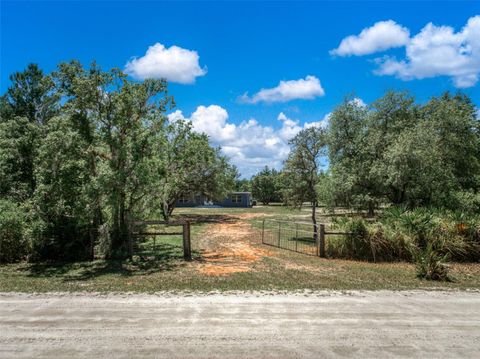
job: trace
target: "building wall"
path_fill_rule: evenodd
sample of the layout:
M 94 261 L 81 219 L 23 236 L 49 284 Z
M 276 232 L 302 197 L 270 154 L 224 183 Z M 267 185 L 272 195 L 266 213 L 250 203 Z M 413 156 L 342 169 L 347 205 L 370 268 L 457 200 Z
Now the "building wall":
M 202 195 L 192 195 L 188 197 L 187 196 L 188 201 L 186 202 L 180 202 L 178 199 L 176 202 L 176 207 L 194 207 L 199 206 L 204 204 L 204 196 Z
M 224 207 L 238 207 L 243 208 L 250 207 L 250 195 L 247 193 L 242 193 L 238 195 L 242 196 L 241 197 L 241 202 L 239 203 L 234 203 L 232 200 L 232 196 L 230 195 L 225 199 L 221 202 L 217 204 L 220 205 Z
M 246 208 L 250 207 L 250 193 L 238 193 L 241 197 L 241 203 L 234 203 L 232 200 L 232 194 L 230 194 L 222 201 L 217 202 L 217 201 L 213 202 L 214 205 L 225 207 L 240 208 Z M 176 207 L 182 208 L 186 207 L 190 207 L 203 206 L 204 204 L 205 197 L 201 195 L 193 196 L 188 197 L 188 201 L 184 202 L 176 201 Z

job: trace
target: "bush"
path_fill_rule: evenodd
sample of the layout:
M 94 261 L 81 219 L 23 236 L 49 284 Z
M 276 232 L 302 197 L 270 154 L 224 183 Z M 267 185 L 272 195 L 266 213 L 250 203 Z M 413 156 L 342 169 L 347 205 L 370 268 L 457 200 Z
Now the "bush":
M 448 254 L 440 254 L 435 248 L 434 243 L 430 243 L 423 249 L 413 249 L 412 256 L 416 265 L 417 277 L 428 280 L 446 281 L 450 281 L 448 274 L 448 268 L 446 264 L 448 260 Z
M 49 223 L 41 219 L 36 220 L 33 225 L 32 247 L 30 261 L 58 261 L 65 262 L 69 261 L 86 260 L 90 258 L 91 249 L 90 244 L 89 230 L 87 226 L 79 226 L 75 220 L 67 217 L 61 217 Z
M 378 261 L 392 261 L 409 259 L 410 255 L 406 248 L 408 240 L 403 234 L 382 223 L 369 223 L 362 219 L 355 219 L 343 223 L 339 226 L 351 234 L 344 237 L 337 238 L 333 241 L 329 241 L 329 254 L 333 257 L 340 257 L 365 260 L 377 262 Z
M 450 206 L 465 213 L 480 213 L 480 193 L 475 193 L 472 191 L 458 191 L 453 193 L 451 202 Z
M 4 199 L 0 199 L 0 263 L 9 263 L 19 260 L 27 254 L 28 246 L 25 237 L 25 230 L 26 226 L 25 215 L 20 206 L 9 200 Z
M 455 261 L 469 261 L 476 262 L 480 260 L 480 216 L 463 212 L 454 212 L 429 208 L 420 208 L 409 210 L 404 207 L 393 207 L 386 210 L 377 222 L 371 223 L 367 222 L 362 219 L 355 219 L 336 221 L 335 225 L 339 228 L 353 234 L 345 237 L 332 239 L 329 243 L 329 254 L 334 257 L 369 260 L 376 261 L 414 260 L 411 248 L 415 248 L 419 251 L 426 250 L 429 245 L 434 246 L 436 255 Z
M 368 258 L 371 252 L 369 242 L 368 233 L 365 221 L 362 219 L 355 219 L 348 223 L 347 227 L 347 231 L 351 233 L 347 238 L 345 247 L 347 254 L 350 258 Z

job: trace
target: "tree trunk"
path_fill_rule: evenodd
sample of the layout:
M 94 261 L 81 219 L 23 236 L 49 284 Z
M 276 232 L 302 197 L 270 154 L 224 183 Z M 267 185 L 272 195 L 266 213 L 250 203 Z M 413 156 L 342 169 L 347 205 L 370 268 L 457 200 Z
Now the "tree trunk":
M 108 256 L 109 259 L 124 259 L 128 257 L 129 253 L 129 236 L 127 212 L 125 208 L 125 203 L 126 197 L 122 190 L 120 190 L 118 196 L 115 206 L 114 213 L 114 220 L 112 233 L 111 242 L 110 252 Z
M 170 219 L 171 214 L 172 216 L 173 211 L 175 208 L 175 201 L 173 202 L 169 205 L 168 211 L 168 215 Z
M 169 209 L 169 205 L 167 201 L 164 201 L 161 207 L 161 213 L 164 220 L 168 222 L 171 212 Z
M 103 215 L 101 206 L 100 201 L 100 196 L 96 190 L 91 199 L 93 202 L 93 210 L 92 227 L 91 246 L 92 250 L 91 255 L 93 261 L 94 254 L 93 250 L 94 246 L 98 241 L 99 235 L 99 229 L 103 222 Z M 89 170 L 90 180 L 94 180 L 97 176 L 95 161 L 95 155 L 93 151 L 90 151 L 89 158 Z
M 375 210 L 373 201 L 369 201 L 368 204 L 368 217 L 374 217 L 375 213 L 374 210 L 374 208 Z

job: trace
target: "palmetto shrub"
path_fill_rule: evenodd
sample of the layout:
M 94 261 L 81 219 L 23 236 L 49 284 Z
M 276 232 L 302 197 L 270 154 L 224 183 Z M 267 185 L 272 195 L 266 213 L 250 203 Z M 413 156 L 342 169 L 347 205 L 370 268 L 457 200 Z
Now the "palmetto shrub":
M 431 256 L 437 256 L 454 261 L 480 261 L 480 215 L 456 213 L 432 208 L 421 208 L 409 210 L 404 207 L 393 207 L 386 210 L 377 222 L 370 223 L 362 219 L 354 219 L 338 221 L 334 225 L 352 234 L 336 239 L 329 243 L 329 254 L 333 257 L 337 257 L 375 261 L 415 260 L 415 255 L 433 246 L 435 254 Z
M 373 261 L 393 261 L 401 259 L 409 259 L 409 252 L 405 250 L 406 247 L 405 242 L 407 239 L 401 233 L 397 233 L 387 226 L 381 223 L 369 223 L 361 219 L 354 219 L 349 221 L 341 221 L 336 225 L 349 233 L 347 236 L 332 238 L 328 240 L 328 253 L 331 257 L 335 257 Z
M 450 279 L 448 275 L 448 267 L 446 263 L 450 255 L 446 254 L 440 254 L 434 243 L 428 243 L 426 247 L 422 249 L 417 248 L 413 249 L 412 256 L 416 267 L 417 277 L 428 280 L 449 281 Z

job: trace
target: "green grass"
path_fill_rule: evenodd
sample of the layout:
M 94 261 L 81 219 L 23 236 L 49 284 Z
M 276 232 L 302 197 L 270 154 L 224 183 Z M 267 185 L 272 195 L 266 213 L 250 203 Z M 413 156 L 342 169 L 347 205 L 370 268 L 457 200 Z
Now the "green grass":
M 232 216 L 248 213 L 264 213 L 274 218 L 289 218 L 293 219 L 308 218 L 308 212 L 292 210 L 281 207 L 264 207 L 249 209 L 183 209 L 176 212 L 176 217 L 192 219 L 192 241 L 194 261 L 190 263 L 184 262 L 180 236 L 164 236 L 156 238 L 154 251 L 152 238 L 142 244 L 140 250 L 132 260 L 118 261 L 109 261 L 99 260 L 88 262 L 47 264 L 18 263 L 0 266 L 0 292 L 29 292 L 74 291 L 119 292 L 196 291 L 260 290 L 274 290 L 331 289 L 335 290 L 422 289 L 480 289 L 480 264 L 450 264 L 452 282 L 435 282 L 417 279 L 414 264 L 402 263 L 373 263 L 358 261 L 323 259 L 318 258 L 259 244 L 254 245 L 270 254 L 254 264 L 251 271 L 231 274 L 224 276 L 206 276 L 197 270 L 203 260 L 199 242 L 206 240 L 205 232 L 210 224 L 230 220 L 224 214 Z M 252 222 L 256 219 L 247 219 Z
M 477 265 L 455 264 L 451 270 L 452 282 L 435 282 L 417 279 L 414 265 L 403 263 L 386 263 L 378 264 L 363 262 L 321 259 L 285 251 L 278 257 L 266 257 L 255 265 L 255 270 L 218 277 L 205 276 L 194 270 L 192 264 L 187 264 L 181 260 L 179 251 L 173 251 L 170 256 L 154 260 L 112 261 L 99 261 L 52 265 L 42 264 L 25 264 L 5 265 L 0 267 L 0 291 L 5 292 L 94 291 L 99 292 L 131 292 L 183 291 L 274 290 L 331 289 L 337 290 L 418 289 L 457 289 L 480 288 L 480 270 Z

